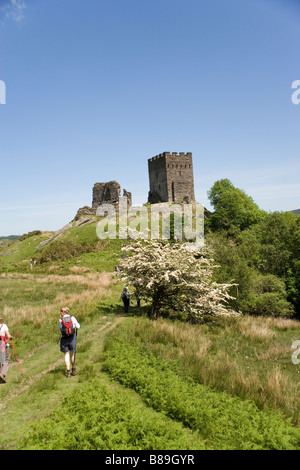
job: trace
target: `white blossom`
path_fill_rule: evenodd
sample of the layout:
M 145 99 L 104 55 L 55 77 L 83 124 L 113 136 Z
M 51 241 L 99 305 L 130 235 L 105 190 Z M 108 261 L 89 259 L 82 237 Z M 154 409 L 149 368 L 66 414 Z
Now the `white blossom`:
M 192 320 L 200 320 L 208 315 L 224 315 L 238 315 L 228 308 L 227 301 L 234 298 L 227 293 L 234 284 L 219 284 L 212 281 L 213 270 L 217 267 L 205 248 L 197 252 L 188 250 L 184 244 L 179 242 L 172 244 L 168 242 L 154 240 L 146 241 L 138 241 L 122 248 L 126 255 L 121 264 L 123 271 L 123 277 L 139 291 L 139 296 L 152 304 L 152 314 L 156 317 L 164 310 L 170 308 L 176 311 L 183 312 Z

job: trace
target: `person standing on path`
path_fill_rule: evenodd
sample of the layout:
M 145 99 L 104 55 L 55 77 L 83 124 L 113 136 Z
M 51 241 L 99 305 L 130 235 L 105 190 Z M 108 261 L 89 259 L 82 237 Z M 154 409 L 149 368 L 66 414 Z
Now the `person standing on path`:
M 62 307 L 60 313 L 61 317 L 59 321 L 59 329 L 61 334 L 60 347 L 60 351 L 65 354 L 65 363 L 67 371 L 67 378 L 71 377 L 71 372 L 70 367 L 72 364 L 72 376 L 76 375 L 75 358 L 77 336 L 75 331 L 80 328 L 80 325 L 74 316 L 69 315 L 69 307 Z
M 128 313 L 130 302 L 130 293 L 128 287 L 124 287 L 123 291 L 121 295 L 121 298 L 123 302 L 124 306 L 124 312 L 127 313 Z
M 0 384 L 4 384 L 6 383 L 6 379 L 5 378 L 9 367 L 10 359 L 9 339 L 13 339 L 12 335 L 9 332 L 9 330 L 6 324 L 4 324 L 3 319 L 4 318 L 0 317 Z

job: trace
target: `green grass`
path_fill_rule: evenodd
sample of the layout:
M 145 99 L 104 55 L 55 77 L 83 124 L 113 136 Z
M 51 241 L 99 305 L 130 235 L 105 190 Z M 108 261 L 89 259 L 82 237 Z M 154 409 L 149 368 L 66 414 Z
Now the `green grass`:
M 81 256 L 75 257 L 65 263 L 64 260 L 40 264 L 39 260 L 44 252 L 48 250 L 52 246 L 60 242 L 66 242 L 70 244 L 74 244 L 79 246 L 84 243 L 93 246 L 96 251 L 109 251 L 106 261 L 111 258 L 111 251 L 120 246 L 119 241 L 114 241 L 100 242 L 96 234 L 96 223 L 81 227 L 74 226 L 70 229 L 65 231 L 56 241 L 54 240 L 48 244 L 38 249 L 39 244 L 52 236 L 54 232 L 47 232 L 29 237 L 22 241 L 18 240 L 14 241 L 9 247 L 4 246 L 0 247 L 0 272 L 20 272 L 47 273 L 51 267 L 61 272 L 65 273 L 69 267 L 81 263 Z M 86 265 L 92 268 L 99 269 L 96 255 L 95 259 L 88 256 Z M 30 258 L 38 259 L 38 268 L 31 271 L 30 266 Z M 105 271 L 105 262 L 103 263 L 101 258 L 100 263 Z
M 137 394 L 105 379 L 98 378 L 80 384 L 74 392 L 70 393 L 61 400 L 61 408 L 57 410 L 48 417 L 33 424 L 24 437 L 23 449 L 63 450 L 138 450 L 205 449 L 204 443 L 188 429 L 184 428 L 181 424 L 174 421 L 146 406 Z M 70 408 L 70 403 L 72 404 L 70 413 L 66 414 L 61 411 Z M 66 440 L 66 427 L 71 430 Z
M 68 294 L 74 294 L 85 290 L 85 286 L 79 286 L 71 282 L 67 282 L 58 283 L 48 277 L 43 276 L 38 278 L 46 281 L 44 282 L 35 282 L 35 278 L 10 278 L 0 277 L 0 288 L 2 295 L 0 298 L 0 309 L 3 309 L 5 305 L 8 306 L 12 306 L 16 309 L 28 304 L 32 306 L 42 305 L 46 305 L 54 301 L 56 296 L 61 293 Z
M 105 354 L 104 368 L 114 380 L 118 380 L 124 385 L 135 390 L 144 400 L 147 404 L 156 410 L 164 413 L 170 418 L 199 433 L 206 443 L 207 448 L 214 449 L 295 449 L 300 447 L 300 428 L 294 428 L 288 419 L 272 410 L 260 410 L 253 402 L 234 397 L 224 392 L 218 392 L 207 386 L 196 383 L 190 377 L 178 375 L 170 364 L 161 357 L 156 356 L 136 339 L 132 333 L 132 321 L 122 326 L 107 340 Z
M 235 319 L 219 320 L 213 324 L 205 325 L 189 325 L 179 321 L 173 322 L 165 319 L 161 319 L 155 322 L 141 318 L 133 322 L 131 334 L 142 344 L 158 357 L 162 357 L 181 365 L 179 372 L 193 378 L 199 383 L 209 385 L 220 391 L 225 391 L 244 399 L 253 400 L 261 410 L 267 407 L 276 409 L 292 419 L 295 424 L 299 423 L 300 400 L 299 391 L 299 368 L 293 364 L 291 358 L 293 342 L 300 337 L 300 322 L 281 319 L 266 319 L 251 317 L 241 317 Z
M 10 420 L 6 422 L 6 431 L 0 441 L 0 448 L 5 449 L 162 449 L 204 448 L 196 434 L 145 405 L 138 395 L 109 379 L 102 371 L 102 350 L 104 334 L 100 328 L 113 326 L 115 321 L 121 320 L 116 315 L 106 314 L 115 307 L 108 300 L 102 299 L 101 302 L 96 302 L 93 309 L 86 313 L 78 337 L 78 349 L 77 358 L 78 376 L 67 379 L 64 375 L 65 368 L 55 338 L 47 338 L 47 342 L 21 356 L 22 378 L 15 363 L 9 371 L 9 379 L 7 385 L 0 388 L 0 402 L 5 406 L 4 413 L 9 413 Z M 72 430 L 71 439 L 65 439 L 66 426 Z M 72 411 L 66 414 L 61 411 L 67 408 Z
M 97 247 L 96 251 L 82 254 L 64 261 L 58 260 L 38 265 L 34 270 L 30 270 L 29 259 L 40 255 L 44 249 L 35 251 L 40 241 L 45 240 L 43 234 L 12 243 L 9 247 L 0 249 L 0 255 L 11 251 L 10 256 L 0 256 L 0 309 L 10 328 L 23 372 L 21 376 L 11 347 L 11 364 L 5 386 L 0 386 L 0 414 L 5 431 L 0 438 L 0 449 L 166 449 L 299 449 L 299 368 L 291 362 L 291 343 L 300 337 L 299 324 L 280 321 L 248 317 L 203 325 L 193 325 L 167 320 L 151 321 L 144 317 L 148 306 L 132 307 L 125 318 L 120 299 L 122 284 L 113 275 L 109 284 L 105 272 L 113 273 L 124 240 L 98 241 L 94 224 L 79 228 L 73 227 L 63 235 L 62 239 L 74 243 L 89 243 Z M 65 376 L 65 365 L 57 343 L 59 308 L 66 303 L 82 325 L 78 335 L 77 367 L 78 375 L 68 380 Z M 72 401 L 72 413 L 66 418 L 62 411 Z

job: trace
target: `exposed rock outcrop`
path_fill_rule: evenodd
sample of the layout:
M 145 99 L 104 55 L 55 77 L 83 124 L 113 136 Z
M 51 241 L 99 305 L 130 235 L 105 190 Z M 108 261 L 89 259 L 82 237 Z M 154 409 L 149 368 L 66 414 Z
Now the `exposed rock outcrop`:
M 68 223 L 70 224 L 67 224 L 62 228 L 56 231 L 51 237 L 46 240 L 42 241 L 37 247 L 36 250 L 37 250 L 45 246 L 51 242 L 52 241 L 54 241 L 58 239 L 62 236 L 63 233 L 72 228 L 72 223 Z
M 83 208 L 78 209 L 77 213 L 73 221 L 77 221 L 83 217 L 88 216 L 95 216 L 96 214 L 96 207 L 95 209 L 88 206 L 81 207 Z

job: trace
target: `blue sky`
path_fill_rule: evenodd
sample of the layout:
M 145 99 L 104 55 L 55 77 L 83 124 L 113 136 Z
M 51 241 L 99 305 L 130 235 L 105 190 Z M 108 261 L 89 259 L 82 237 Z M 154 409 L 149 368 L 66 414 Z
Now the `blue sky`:
M 56 230 L 72 220 L 78 208 L 91 203 L 93 183 L 114 180 L 133 193 L 133 201 L 137 206 L 147 201 L 148 187 L 147 159 L 164 151 L 193 152 L 196 199 L 210 209 L 206 193 L 219 178 L 229 178 L 235 186 L 245 190 L 261 208 L 268 211 L 297 209 L 300 205 L 300 143 L 299 138 L 300 106 L 292 103 L 292 82 L 300 79 L 300 0 L 290 0 L 79 0 L 0 0 L 0 79 L 6 83 L 6 105 L 0 105 L 0 145 L 1 167 L 0 204 L 0 235 L 21 234 L 35 229 Z

